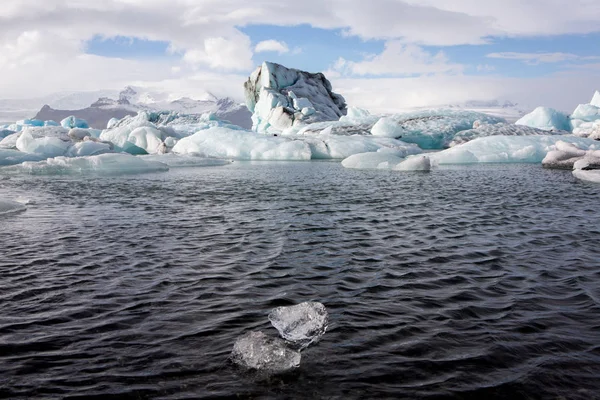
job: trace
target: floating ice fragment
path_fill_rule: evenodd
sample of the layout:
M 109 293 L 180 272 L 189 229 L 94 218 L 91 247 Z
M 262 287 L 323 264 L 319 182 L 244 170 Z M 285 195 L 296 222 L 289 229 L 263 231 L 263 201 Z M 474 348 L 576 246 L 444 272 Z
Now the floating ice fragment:
M 80 157 L 72 158 L 62 157 L 50 158 L 44 161 L 38 162 L 25 162 L 21 164 L 8 167 L 5 167 L 0 171 L 10 173 L 23 173 L 39 175 L 76 174 L 87 174 L 91 173 L 108 175 L 117 174 L 145 173 L 150 172 L 163 172 L 168 170 L 168 166 L 160 162 L 146 161 L 139 157 L 132 156 L 127 154 L 115 154 L 111 153 L 85 157 Z
M 61 121 L 61 126 L 68 129 L 77 128 L 82 128 L 86 129 L 89 128 L 87 121 L 77 118 L 74 116 L 69 116 Z
M 42 161 L 43 157 L 33 154 L 25 153 L 17 150 L 9 149 L 4 149 L 0 148 L 0 166 L 5 166 L 10 165 L 19 164 L 26 161 Z
M 245 368 L 269 372 L 284 372 L 296 368 L 300 365 L 301 357 L 300 353 L 287 347 L 285 342 L 278 338 L 270 337 L 259 331 L 252 331 L 238 338 L 234 345 L 231 356 L 231 360 L 236 364 Z
M 422 155 L 415 156 L 409 157 L 394 167 L 394 170 L 403 171 L 431 171 L 431 162 L 429 157 Z
M 7 200 L 0 199 L 0 216 L 12 213 L 26 210 L 26 207 L 22 204 L 18 202 Z
M 325 332 L 328 325 L 328 314 L 324 305 L 317 302 L 306 302 L 293 306 L 283 307 L 279 307 L 272 310 L 268 317 L 272 324 L 279 332 L 282 338 L 296 346 L 301 350 L 318 341 Z

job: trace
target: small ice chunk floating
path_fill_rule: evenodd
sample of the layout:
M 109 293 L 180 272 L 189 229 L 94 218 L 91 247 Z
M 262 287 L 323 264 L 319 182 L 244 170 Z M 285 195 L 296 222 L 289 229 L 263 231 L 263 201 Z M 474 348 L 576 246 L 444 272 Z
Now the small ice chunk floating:
M 274 308 L 268 317 L 272 324 L 278 331 L 281 338 L 271 337 L 260 331 L 249 332 L 238 338 L 235 343 L 230 358 L 236 364 L 247 369 L 272 373 L 281 373 L 299 367 L 301 359 L 301 351 L 318 341 L 326 331 L 328 324 L 328 312 L 323 304 L 316 302 L 306 302 L 294 306 Z

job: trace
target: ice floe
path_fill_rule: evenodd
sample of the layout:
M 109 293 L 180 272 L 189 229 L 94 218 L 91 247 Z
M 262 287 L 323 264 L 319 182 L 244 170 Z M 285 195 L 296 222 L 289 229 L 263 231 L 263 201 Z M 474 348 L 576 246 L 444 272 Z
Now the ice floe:
M 24 162 L 20 164 L 1 168 L 0 173 L 20 173 L 36 175 L 84 174 L 98 174 L 103 175 L 126 174 L 130 174 L 152 172 L 163 172 L 168 170 L 168 165 L 159 162 L 143 160 L 143 158 L 121 153 L 119 154 L 111 153 L 85 157 L 70 158 L 66 157 L 57 157 L 38 162 Z
M 316 342 L 323 336 L 327 329 L 328 325 L 328 313 L 325 307 L 322 303 L 314 302 L 305 302 L 293 306 L 279 307 L 272 310 L 268 317 L 273 326 L 277 329 L 281 337 L 299 349 L 303 349 Z
M 548 152 L 546 156 L 542 161 L 542 165 L 548 168 L 567 169 L 573 169 L 576 163 L 582 160 L 586 161 L 586 167 L 592 166 L 600 169 L 600 150 L 583 150 L 574 144 L 561 141 L 555 143 L 555 149 Z
M 9 200 L 1 199 L 0 200 L 0 216 L 26 210 L 26 208 L 22 203 Z
M 283 339 L 268 336 L 262 332 L 258 331 L 253 331 L 247 333 L 236 340 L 231 355 L 231 360 L 236 364 L 244 368 L 261 371 L 272 372 L 284 372 L 299 367 L 301 360 L 301 354 L 297 351 L 288 347 Z

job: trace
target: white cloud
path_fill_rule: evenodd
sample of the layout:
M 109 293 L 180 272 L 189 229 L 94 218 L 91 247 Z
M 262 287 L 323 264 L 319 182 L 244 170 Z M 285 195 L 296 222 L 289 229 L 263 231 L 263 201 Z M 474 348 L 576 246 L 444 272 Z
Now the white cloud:
M 343 94 L 349 104 L 379 112 L 391 112 L 418 107 L 437 106 L 462 103 L 473 100 L 508 100 L 516 102 L 526 110 L 541 105 L 551 107 L 571 113 L 577 104 L 589 102 L 595 90 L 594 83 L 600 81 L 600 64 L 594 69 L 579 69 L 565 71 L 548 76 L 531 79 L 506 77 L 490 75 L 481 76 L 455 75 L 438 75 L 404 78 L 346 78 L 340 77 L 331 79 L 334 91 Z
M 277 52 L 280 54 L 288 53 L 289 49 L 286 43 L 282 41 L 272 40 L 266 40 L 258 43 L 255 48 L 255 53 L 268 52 Z
M 456 73 L 463 70 L 463 65 L 451 63 L 442 51 L 435 54 L 426 51 L 418 46 L 405 44 L 399 41 L 390 41 L 385 44 L 383 52 L 377 55 L 373 55 L 367 56 L 365 60 L 358 62 L 348 61 L 342 58 L 339 59 L 331 69 L 340 72 L 343 76 L 348 74 L 355 75 L 417 75 L 441 73 Z
M 234 85 L 227 82 L 231 71 L 241 71 L 239 77 L 251 72 L 253 49 L 249 38 L 237 28 L 261 24 L 287 26 L 307 25 L 328 29 L 341 29 L 348 34 L 367 39 L 385 39 L 389 46 L 380 54 L 358 62 L 346 61 L 344 72 L 358 75 L 457 74 L 461 67 L 448 61 L 443 53 L 431 53 L 418 46 L 431 45 L 485 44 L 493 36 L 512 38 L 600 32 L 600 2 L 596 0 L 391 0 L 305 0 L 301 8 L 296 3 L 277 0 L 201 0 L 111 0 L 95 1 L 73 0 L 3 0 L 0 12 L 0 93 L 4 96 L 24 95 L 35 96 L 67 88 L 91 90 L 108 87 L 113 88 L 132 81 L 155 82 L 170 82 L 175 70 L 182 87 L 188 82 L 210 84 L 208 77 L 233 92 Z M 108 38 L 125 37 L 167 42 L 179 59 L 137 61 L 84 55 L 84 44 L 97 35 Z M 373 80 L 345 78 L 352 89 L 367 91 L 377 87 L 389 94 L 387 104 L 393 104 L 392 89 L 405 88 L 411 80 Z M 439 83 L 454 89 L 457 77 L 429 77 L 413 80 L 427 88 L 428 83 L 440 79 Z M 500 84 L 482 87 L 494 91 L 516 86 L 505 80 Z M 469 95 L 480 81 L 464 78 Z M 590 66 L 581 76 L 590 76 L 598 71 Z M 428 96 L 410 95 L 419 103 Z M 526 79 L 517 82 L 531 88 Z M 545 91 L 561 98 L 560 92 Z M 572 79 L 580 79 L 572 70 Z M 209 67 L 221 73 L 208 72 Z M 450 92 L 460 95 L 458 88 Z M 203 79 L 194 79 L 200 73 Z M 241 89 L 235 91 L 241 97 Z
M 204 48 L 193 48 L 186 51 L 183 56 L 183 60 L 187 63 L 193 66 L 200 64 L 207 65 L 212 68 L 219 69 L 243 71 L 248 70 L 252 68 L 252 51 L 250 47 L 250 40 L 247 36 L 239 34 L 232 38 L 216 37 L 211 37 L 204 39 Z
M 537 65 L 541 63 L 555 63 L 567 61 L 587 61 L 600 60 L 600 56 L 581 56 L 569 53 L 563 53 L 559 52 L 551 53 L 530 53 L 508 52 L 503 52 L 499 53 L 492 53 L 487 55 L 488 58 L 518 60 L 530 65 Z

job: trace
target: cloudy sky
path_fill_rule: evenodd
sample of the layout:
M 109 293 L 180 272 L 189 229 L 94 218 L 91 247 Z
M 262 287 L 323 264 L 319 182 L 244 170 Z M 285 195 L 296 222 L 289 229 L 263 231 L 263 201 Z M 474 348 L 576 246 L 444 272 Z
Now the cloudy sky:
M 569 111 L 577 104 L 589 101 L 595 89 L 600 89 L 600 0 L 305 0 L 299 1 L 261 0 L 3 0 L 0 9 L 0 98 L 26 98 L 43 96 L 56 91 L 115 89 L 131 84 L 161 88 L 178 94 L 201 98 L 206 91 L 243 99 L 242 82 L 264 59 L 304 70 L 325 72 L 338 92 L 342 93 L 352 105 L 385 111 L 413 106 L 437 105 L 475 100 L 499 99 L 516 101 L 525 106 L 546 105 Z

